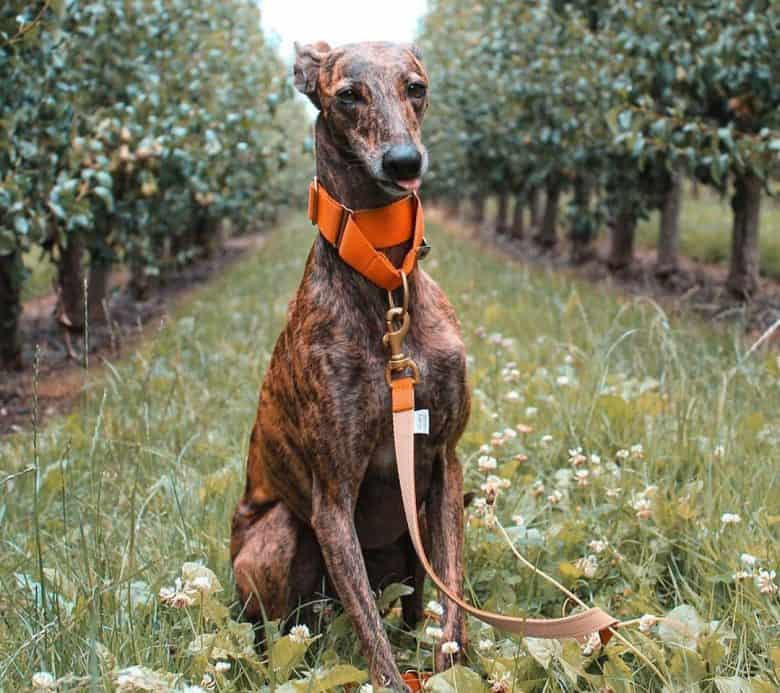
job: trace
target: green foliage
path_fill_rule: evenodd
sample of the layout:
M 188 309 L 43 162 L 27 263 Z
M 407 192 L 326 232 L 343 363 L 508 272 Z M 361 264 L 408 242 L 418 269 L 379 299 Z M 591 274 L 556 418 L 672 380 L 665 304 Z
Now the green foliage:
M 171 263 L 187 261 L 214 235 L 217 223 L 229 219 L 237 229 L 274 216 L 277 208 L 288 200 L 291 178 L 287 168 L 304 142 L 290 124 L 305 117 L 293 102 L 284 65 L 263 36 L 257 4 L 248 0 L 109 1 L 105 2 L 28 2 L 0 9 L 0 202 L 0 253 L 24 252 L 42 244 L 49 250 L 66 246 L 75 234 L 83 238 L 94 262 L 124 262 L 143 274 L 157 274 Z
M 428 125 L 432 165 L 432 192 L 445 196 L 475 189 L 488 193 L 528 190 L 554 178 L 572 183 L 580 176 L 588 179 L 598 199 L 614 215 L 628 212 L 637 218 L 658 205 L 673 172 L 683 172 L 723 189 L 730 175 L 753 172 L 765 179 L 780 176 L 778 149 L 780 122 L 780 14 L 776 3 L 719 0 L 685 3 L 609 2 L 515 2 L 507 0 L 471 4 L 457 0 L 432 0 L 420 40 L 432 80 L 432 107 Z M 587 200 L 580 200 L 572 218 L 594 217 Z

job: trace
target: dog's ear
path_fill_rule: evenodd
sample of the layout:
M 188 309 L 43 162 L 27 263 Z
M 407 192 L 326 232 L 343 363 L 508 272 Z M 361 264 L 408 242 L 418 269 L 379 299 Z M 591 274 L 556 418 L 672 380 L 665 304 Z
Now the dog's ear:
M 295 87 L 302 93 L 307 96 L 318 109 L 321 107 L 318 91 L 319 71 L 324 58 L 331 49 L 327 43 L 321 41 L 316 43 L 302 46 L 296 42 L 295 47 L 294 80 Z

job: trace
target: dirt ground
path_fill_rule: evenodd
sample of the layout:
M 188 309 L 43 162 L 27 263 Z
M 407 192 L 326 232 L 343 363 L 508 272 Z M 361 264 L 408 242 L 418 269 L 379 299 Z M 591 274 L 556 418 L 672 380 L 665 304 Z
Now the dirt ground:
M 88 354 L 84 353 L 84 334 L 67 334 L 53 317 L 56 305 L 56 296 L 52 294 L 24 302 L 20 328 L 23 347 L 24 370 L 17 372 L 0 372 L 0 436 L 31 428 L 34 415 L 35 364 L 37 359 L 38 421 L 67 410 L 78 396 L 85 381 L 85 367 L 92 371 L 102 369 L 107 360 L 114 360 L 134 347 L 142 337 L 164 327 L 171 308 L 208 279 L 224 271 L 248 251 L 260 247 L 266 235 L 258 232 L 228 239 L 221 250 L 211 258 L 200 260 L 191 266 L 166 276 L 166 281 L 142 301 L 136 300 L 124 289 L 126 274 L 121 268 L 112 273 L 108 313 L 111 319 L 100 325 L 90 325 L 88 333 Z

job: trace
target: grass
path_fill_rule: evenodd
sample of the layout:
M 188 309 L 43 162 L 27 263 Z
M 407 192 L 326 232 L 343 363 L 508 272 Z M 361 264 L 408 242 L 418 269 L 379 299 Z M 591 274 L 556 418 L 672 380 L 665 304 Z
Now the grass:
M 34 249 L 24 254 L 23 262 L 29 274 L 25 280 L 22 287 L 22 300 L 24 301 L 44 296 L 52 292 L 52 285 L 55 275 L 55 268 L 48 256 L 43 254 L 39 249 Z
M 780 685 L 780 601 L 751 578 L 734 580 L 734 573 L 776 569 L 780 561 L 780 483 L 778 479 L 780 368 L 776 355 L 759 348 L 749 355 L 738 331 L 718 332 L 668 318 L 651 300 L 622 300 L 593 287 L 514 264 L 490 251 L 431 224 L 434 251 L 425 265 L 447 290 L 460 315 L 470 356 L 473 411 L 461 448 L 468 488 L 480 491 L 487 455 L 498 460 L 495 472 L 509 487 L 500 489 L 495 512 L 521 552 L 585 599 L 626 620 L 648 613 L 671 618 L 647 633 L 631 628 L 624 633 L 645 660 L 614 639 L 603 651 L 584 656 L 578 645 L 512 640 L 471 620 L 467 667 L 436 681 L 435 690 L 484 691 L 479 675 L 509 682 L 504 690 L 698 690 L 777 690 Z M 145 686 L 151 691 L 214 679 L 219 690 L 321 690 L 364 678 L 364 663 L 346 618 L 330 607 L 322 609 L 318 637 L 301 642 L 274 634 L 271 663 L 252 653 L 250 632 L 227 617 L 232 595 L 228 550 L 229 519 L 243 484 L 244 460 L 258 389 L 311 239 L 310 226 L 296 215 L 258 252 L 188 300 L 152 341 L 86 384 L 81 407 L 38 432 L 5 439 L 0 452 L 0 691 L 28 689 L 35 672 L 50 672 L 64 689 Z M 472 599 L 507 613 L 561 615 L 563 597 L 519 565 L 493 525 L 493 512 L 477 503 L 469 512 L 466 546 L 467 589 Z M 400 668 L 431 668 L 431 641 L 424 624 L 413 634 L 403 633 L 392 614 L 386 620 Z M 185 609 L 168 606 L 157 595 L 183 573 Z M 739 513 L 740 523 L 722 523 L 722 513 Z M 741 560 L 742 553 L 755 556 L 755 567 Z M 191 590 L 197 574 L 201 592 Z

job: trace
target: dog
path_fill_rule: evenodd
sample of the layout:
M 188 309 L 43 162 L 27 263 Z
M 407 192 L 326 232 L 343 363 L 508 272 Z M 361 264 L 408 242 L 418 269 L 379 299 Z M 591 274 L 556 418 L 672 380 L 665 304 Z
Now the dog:
M 232 519 L 231 554 L 238 596 L 249 621 L 283 618 L 324 590 L 337 596 L 355 627 L 374 685 L 405 691 L 372 591 L 401 580 L 413 586 L 414 593 L 402 599 L 402 616 L 411 628 L 422 618 L 424 572 L 411 544 L 402 508 L 392 433 L 390 391 L 384 376 L 388 355 L 382 341 L 389 295 L 345 263 L 322 235 L 317 235 L 265 376 L 248 452 L 246 486 Z M 387 43 L 360 43 L 334 48 L 323 42 L 295 48 L 294 84 L 319 110 L 315 126 L 317 182 L 335 199 L 350 210 L 382 208 L 416 193 L 428 164 L 420 127 L 428 104 L 428 79 L 418 51 L 413 46 Z M 403 347 L 422 373 L 414 395 L 419 407 L 430 410 L 429 434 L 414 436 L 417 499 L 425 544 L 436 572 L 457 596 L 463 595 L 463 473 L 455 448 L 469 417 L 470 399 L 466 376 L 466 354 L 456 313 L 440 288 L 419 265 L 408 276 L 409 313 L 413 319 Z M 443 597 L 442 640 L 466 644 L 463 611 Z M 409 242 L 385 249 L 386 258 L 399 267 Z M 435 667 L 441 671 L 458 659 L 436 648 Z

